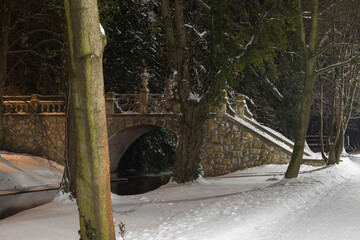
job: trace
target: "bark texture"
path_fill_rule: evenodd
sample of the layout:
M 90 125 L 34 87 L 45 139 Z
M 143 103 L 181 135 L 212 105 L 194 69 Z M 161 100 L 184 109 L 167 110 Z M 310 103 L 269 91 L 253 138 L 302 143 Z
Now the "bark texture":
M 300 36 L 303 47 L 305 59 L 305 70 L 304 87 L 301 98 L 301 104 L 300 108 L 299 117 L 296 126 L 295 139 L 293 151 L 290 163 L 287 170 L 285 174 L 285 178 L 294 178 L 298 176 L 299 170 L 302 163 L 305 143 L 308 126 L 309 122 L 310 112 L 313 96 L 313 88 L 316 75 L 315 66 L 316 68 L 316 51 L 318 32 L 318 14 L 319 0 L 311 0 L 311 25 L 310 34 L 308 38 L 306 38 L 305 26 L 304 25 L 302 13 L 303 12 L 301 4 L 302 0 L 297 0 L 298 8 L 298 13 L 300 25 Z
M 74 113 L 72 113 L 72 108 L 71 108 L 69 103 L 70 97 L 68 97 L 67 103 L 66 122 L 66 139 L 65 160 L 65 164 L 64 175 L 62 185 L 63 192 L 70 193 L 73 198 L 77 198 L 76 189 L 76 167 L 77 169 L 76 162 L 76 153 L 77 151 L 75 143 L 75 137 L 73 129 L 74 129 L 74 118 L 73 120 Z
M 4 146 L 4 136 L 5 132 L 3 118 L 4 110 L 4 106 L 2 103 L 5 90 L 5 88 L 4 90 L 6 80 L 7 72 L 7 62 L 9 47 L 9 42 L 8 42 L 10 27 L 10 9 L 6 9 L 6 6 L 4 2 L 3 4 L 3 9 L 0 13 L 3 13 L 1 17 L 0 30 L 0 85 L 0 148 L 1 150 Z
M 191 181 L 198 178 L 199 158 L 199 153 L 203 138 L 203 127 L 206 121 L 209 111 L 207 104 L 207 97 L 204 97 L 199 101 L 189 98 L 191 90 L 191 81 L 189 71 L 189 66 L 187 45 L 183 11 L 184 7 L 182 0 L 174 0 L 174 10 L 172 13 L 169 0 L 162 0 L 162 15 L 164 20 L 165 30 L 167 36 L 170 53 L 170 58 L 172 66 L 177 73 L 175 76 L 178 88 L 177 93 L 181 111 L 180 132 L 176 151 L 175 162 L 173 168 L 173 179 L 177 182 L 181 183 Z
M 64 0 L 67 23 L 70 54 L 70 64 L 69 68 L 70 86 L 70 104 L 72 108 L 75 140 L 77 165 L 77 174 L 76 178 L 77 192 L 77 200 L 79 212 L 80 224 L 80 231 L 81 239 L 85 240 L 100 239 L 115 239 L 111 200 L 110 195 L 109 161 L 104 92 L 102 64 L 102 56 L 105 44 L 105 37 L 100 33 L 97 0 L 80 0 L 74 1 Z

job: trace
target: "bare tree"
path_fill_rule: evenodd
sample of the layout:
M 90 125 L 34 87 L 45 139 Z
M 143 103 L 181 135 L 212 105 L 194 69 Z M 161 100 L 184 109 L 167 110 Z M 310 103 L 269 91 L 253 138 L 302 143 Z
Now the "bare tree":
M 322 46 L 318 38 L 320 30 L 319 23 L 319 0 L 311 0 L 310 3 L 297 0 L 298 14 L 300 33 L 305 64 L 304 68 L 305 72 L 304 83 L 298 120 L 296 128 L 295 140 L 294 147 L 290 163 L 285 174 L 285 178 L 293 178 L 298 176 L 299 171 L 302 161 L 307 130 L 308 129 L 310 113 L 314 92 L 314 84 L 316 77 L 333 69 L 345 66 L 356 61 L 359 56 L 359 52 L 356 52 L 346 60 L 333 64 L 329 64 L 317 70 L 319 56 L 328 50 L 334 47 L 335 43 L 331 43 L 330 45 Z M 309 25 L 305 24 L 305 21 L 309 21 Z M 309 11 L 304 10 L 310 10 L 310 15 L 307 15 Z M 311 9 L 306 9 L 309 5 Z
M 359 66 L 354 64 L 335 69 L 328 73 L 320 76 L 321 85 L 320 94 L 320 137 L 322 148 L 322 155 L 324 160 L 329 164 L 338 163 L 344 147 L 344 136 L 352 114 L 356 93 L 359 83 Z M 337 44 L 328 55 L 322 57 L 323 64 L 330 61 L 334 62 L 337 59 L 344 61 L 355 54 L 359 46 L 356 40 L 359 36 L 359 27 L 356 16 L 359 14 L 360 8 L 357 1 L 349 1 L 345 3 L 336 0 L 334 4 L 334 8 L 330 15 L 331 31 L 324 35 L 323 42 L 335 43 L 340 42 L 343 44 Z M 324 124 L 323 125 L 324 117 L 323 104 L 324 96 L 323 91 L 325 87 L 326 118 L 328 120 L 325 129 L 327 133 L 327 147 L 328 154 L 326 157 L 323 140 Z

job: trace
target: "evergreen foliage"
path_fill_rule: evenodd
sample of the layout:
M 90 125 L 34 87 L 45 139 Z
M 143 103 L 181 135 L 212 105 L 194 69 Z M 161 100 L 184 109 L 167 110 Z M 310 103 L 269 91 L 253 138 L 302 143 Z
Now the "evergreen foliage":
M 104 52 L 104 73 L 105 87 L 107 92 L 111 91 L 119 93 L 138 93 L 141 87 L 141 80 L 140 75 L 146 67 L 148 72 L 152 74 L 148 87 L 152 93 L 163 93 L 165 85 L 164 65 L 161 51 L 162 47 L 163 35 L 156 21 L 156 10 L 158 6 L 155 1 L 123 0 L 119 1 L 101 0 L 100 8 L 101 18 L 107 37 L 107 46 Z
M 176 141 L 176 136 L 172 133 L 162 128 L 157 128 L 145 134 L 134 142 L 124 154 L 121 161 L 119 165 L 119 170 L 120 172 L 126 169 L 134 169 L 138 172 L 147 173 L 157 173 L 166 171 L 170 170 L 174 162 L 175 149 Z
M 57 0 L 46 1 L 42 0 L 36 1 L 33 0 L 29 1 L 4 1 L 1 6 L 0 11 L 0 16 L 6 16 L 6 14 L 10 14 L 9 28 L 1 28 L 9 32 L 9 37 L 8 54 L 2 57 L 7 57 L 6 78 L 4 79 L 5 93 L 10 95 L 38 93 L 43 94 L 56 94 L 62 91 L 65 87 L 65 81 L 66 75 L 64 70 L 65 66 L 64 26 L 63 1 Z M 3 36 L 4 32 L 0 32 L 0 36 Z M 0 24 L 5 24 L 3 20 Z

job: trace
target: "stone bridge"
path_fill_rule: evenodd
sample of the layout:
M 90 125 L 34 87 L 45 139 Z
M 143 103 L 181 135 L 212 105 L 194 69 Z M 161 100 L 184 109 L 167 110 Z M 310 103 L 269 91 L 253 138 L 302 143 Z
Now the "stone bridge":
M 225 174 L 238 170 L 269 163 L 275 163 L 279 164 L 289 162 L 291 155 L 293 143 L 278 133 L 256 122 L 247 108 L 244 96 L 240 95 L 235 99 L 225 103 L 211 114 L 212 115 L 205 128 L 205 138 L 200 154 L 201 162 L 206 176 L 213 176 Z M 30 96 L 5 96 L 3 103 L 5 107 L 4 123 L 5 127 L 5 150 L 15 152 L 22 152 L 45 157 L 63 163 L 65 148 L 66 103 L 60 96 L 43 96 L 34 94 Z M 171 95 L 157 94 L 151 94 L 143 88 L 140 94 L 124 94 L 106 93 L 106 106 L 109 142 L 110 166 L 111 172 L 115 172 L 123 154 L 130 145 L 139 137 L 152 129 L 159 127 L 164 128 L 178 135 L 179 131 L 179 114 L 176 106 L 173 102 Z M 313 165 L 321 165 L 324 163 L 317 159 L 311 159 L 309 151 L 304 153 L 304 162 Z

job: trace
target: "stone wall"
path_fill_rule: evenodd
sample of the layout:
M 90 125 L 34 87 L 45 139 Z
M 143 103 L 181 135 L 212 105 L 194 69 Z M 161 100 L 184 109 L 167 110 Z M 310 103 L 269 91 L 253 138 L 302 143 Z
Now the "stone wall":
M 29 114 L 14 114 L 12 115 L 5 115 L 4 123 L 5 127 L 5 148 L 7 151 L 24 153 L 45 157 L 59 163 L 64 164 L 65 138 L 65 115 L 57 114 L 52 115 L 48 114 L 47 115 Z
M 200 154 L 201 163 L 206 176 L 214 176 L 226 174 L 239 170 L 264 164 L 274 163 L 278 164 L 289 163 L 291 156 L 291 147 L 283 147 L 269 138 L 261 135 L 258 130 L 254 130 L 256 127 L 250 128 L 247 124 L 242 123 L 226 113 L 218 113 L 210 120 L 205 128 L 205 139 Z M 52 115 L 50 114 L 11 114 L 5 116 L 5 148 L 7 151 L 27 153 L 48 158 L 56 161 L 60 163 L 64 163 L 65 140 L 65 115 L 57 114 Z M 134 127 L 145 127 L 154 126 L 163 127 L 178 134 L 179 127 L 178 116 L 169 114 L 136 114 L 132 115 L 126 114 L 117 114 L 115 115 L 108 115 L 108 131 L 111 161 L 116 165 L 122 155 L 121 146 L 128 146 L 133 140 L 130 136 L 126 137 L 126 131 L 134 130 Z M 320 165 L 324 163 L 317 160 L 309 160 L 308 164 L 315 165 Z M 117 136 L 127 142 L 120 145 L 117 140 Z M 118 167 L 113 165 L 112 170 Z
M 157 127 L 161 127 L 166 129 L 176 134 L 178 133 L 179 128 L 178 115 L 170 114 L 148 114 L 144 115 L 134 114 L 117 114 L 115 115 L 108 115 L 107 117 L 109 144 L 110 170 L 111 172 L 115 172 L 117 169 L 122 156 L 128 148 L 136 139 L 152 129 Z
M 290 162 L 291 156 L 291 152 L 287 151 L 279 146 L 270 141 L 251 129 L 241 125 L 241 124 L 228 115 L 224 114 L 222 115 L 218 115 L 209 121 L 205 133 L 204 144 L 200 153 L 201 163 L 204 169 L 205 176 L 216 176 L 230 173 L 238 170 L 270 163 L 281 164 Z

